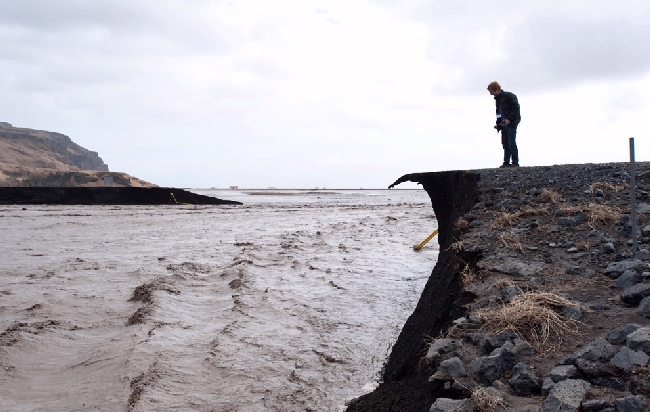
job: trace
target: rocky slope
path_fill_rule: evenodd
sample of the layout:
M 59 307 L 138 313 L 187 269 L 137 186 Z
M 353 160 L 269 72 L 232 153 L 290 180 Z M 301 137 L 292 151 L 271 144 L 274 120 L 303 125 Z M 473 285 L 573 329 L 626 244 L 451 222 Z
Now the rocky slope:
M 350 403 L 347 411 L 504 411 L 647 411 L 650 392 L 650 269 L 648 265 L 650 241 L 650 164 L 637 164 L 637 188 L 640 253 L 632 254 L 628 165 L 616 163 L 410 174 L 399 179 L 395 184 L 410 180 L 420 183 L 429 194 L 440 226 L 440 256 L 415 310 L 406 323 L 385 366 L 382 384 L 373 392 Z
M 109 168 L 98 155 L 98 153 L 86 149 L 73 142 L 69 137 L 59 133 L 14 127 L 10 123 L 0 122 L 0 186 L 102 186 L 104 176 L 112 176 L 116 186 L 155 186 L 149 183 L 123 173 L 109 172 Z
M 10 164 L 17 164 L 27 167 L 57 169 L 64 169 L 73 167 L 79 170 L 88 170 L 109 171 L 108 167 L 99 156 L 97 152 L 90 151 L 73 142 L 68 136 L 58 133 L 14 127 L 3 121 L 0 125 L 0 162 Z

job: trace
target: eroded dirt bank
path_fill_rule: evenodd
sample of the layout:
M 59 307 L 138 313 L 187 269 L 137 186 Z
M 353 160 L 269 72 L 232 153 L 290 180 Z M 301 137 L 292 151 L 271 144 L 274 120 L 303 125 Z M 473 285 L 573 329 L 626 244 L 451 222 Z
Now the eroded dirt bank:
M 142 187 L 0 187 L 0 204 L 53 204 L 66 205 L 163 205 L 185 203 L 201 205 L 214 205 L 237 204 L 241 206 L 241 202 L 220 199 L 174 188 Z
M 645 250 L 650 242 L 648 163 L 637 164 L 637 188 L 640 252 L 634 258 L 629 240 L 631 235 L 628 163 L 615 163 L 411 174 L 402 176 L 392 186 L 408 180 L 421 183 L 431 198 L 440 228 L 440 255 L 417 306 L 406 323 L 385 366 L 382 384 L 373 392 L 350 403 L 347 411 L 383 411 L 510 410 L 514 411 L 589 410 L 647 410 L 650 381 L 648 368 L 650 300 L 649 253 Z

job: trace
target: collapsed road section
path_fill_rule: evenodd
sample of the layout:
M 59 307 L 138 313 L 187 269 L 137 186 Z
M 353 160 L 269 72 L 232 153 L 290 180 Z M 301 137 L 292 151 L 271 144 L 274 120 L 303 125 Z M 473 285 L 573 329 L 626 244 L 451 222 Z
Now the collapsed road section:
M 409 174 L 397 180 L 394 185 L 410 180 L 421 184 L 430 197 L 439 225 L 440 255 L 414 312 L 405 324 L 383 369 L 382 380 L 376 390 L 350 402 L 347 411 L 535 411 L 622 410 L 647 411 L 650 381 L 650 164 L 643 161 L 633 173 L 625 163 L 566 165 Z M 639 249 L 634 251 L 633 233 L 637 232 Z
M 221 199 L 193 193 L 182 189 L 153 187 L 0 187 L 0 204 L 12 204 L 19 205 L 36 204 L 41 205 L 45 204 L 68 205 L 158 205 L 181 204 L 204 205 L 241 205 L 241 202 Z

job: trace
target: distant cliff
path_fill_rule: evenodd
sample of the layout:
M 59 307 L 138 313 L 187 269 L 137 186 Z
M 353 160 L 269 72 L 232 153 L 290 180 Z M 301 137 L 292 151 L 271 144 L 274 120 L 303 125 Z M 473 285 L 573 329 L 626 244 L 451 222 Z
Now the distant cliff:
M 109 172 L 109 168 L 99 156 L 97 152 L 91 151 L 75 143 L 67 136 L 60 133 L 14 127 L 9 123 L 0 121 L 0 186 L 11 187 L 59 187 L 102 186 L 107 185 L 123 187 L 151 187 L 155 185 L 124 173 Z M 104 183 L 107 177 L 112 178 L 112 183 Z
M 8 164 L 26 167 L 67 170 L 71 167 L 81 170 L 109 171 L 108 167 L 99 156 L 97 152 L 90 151 L 73 142 L 68 136 L 59 133 L 14 127 L 10 123 L 0 122 L 0 162 Z

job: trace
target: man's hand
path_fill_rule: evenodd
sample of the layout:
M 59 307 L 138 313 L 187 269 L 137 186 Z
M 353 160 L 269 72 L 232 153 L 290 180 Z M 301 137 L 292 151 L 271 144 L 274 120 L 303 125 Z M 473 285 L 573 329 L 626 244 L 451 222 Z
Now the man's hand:
M 504 122 L 506 125 L 506 126 L 510 124 L 510 121 L 507 119 L 505 119 Z

